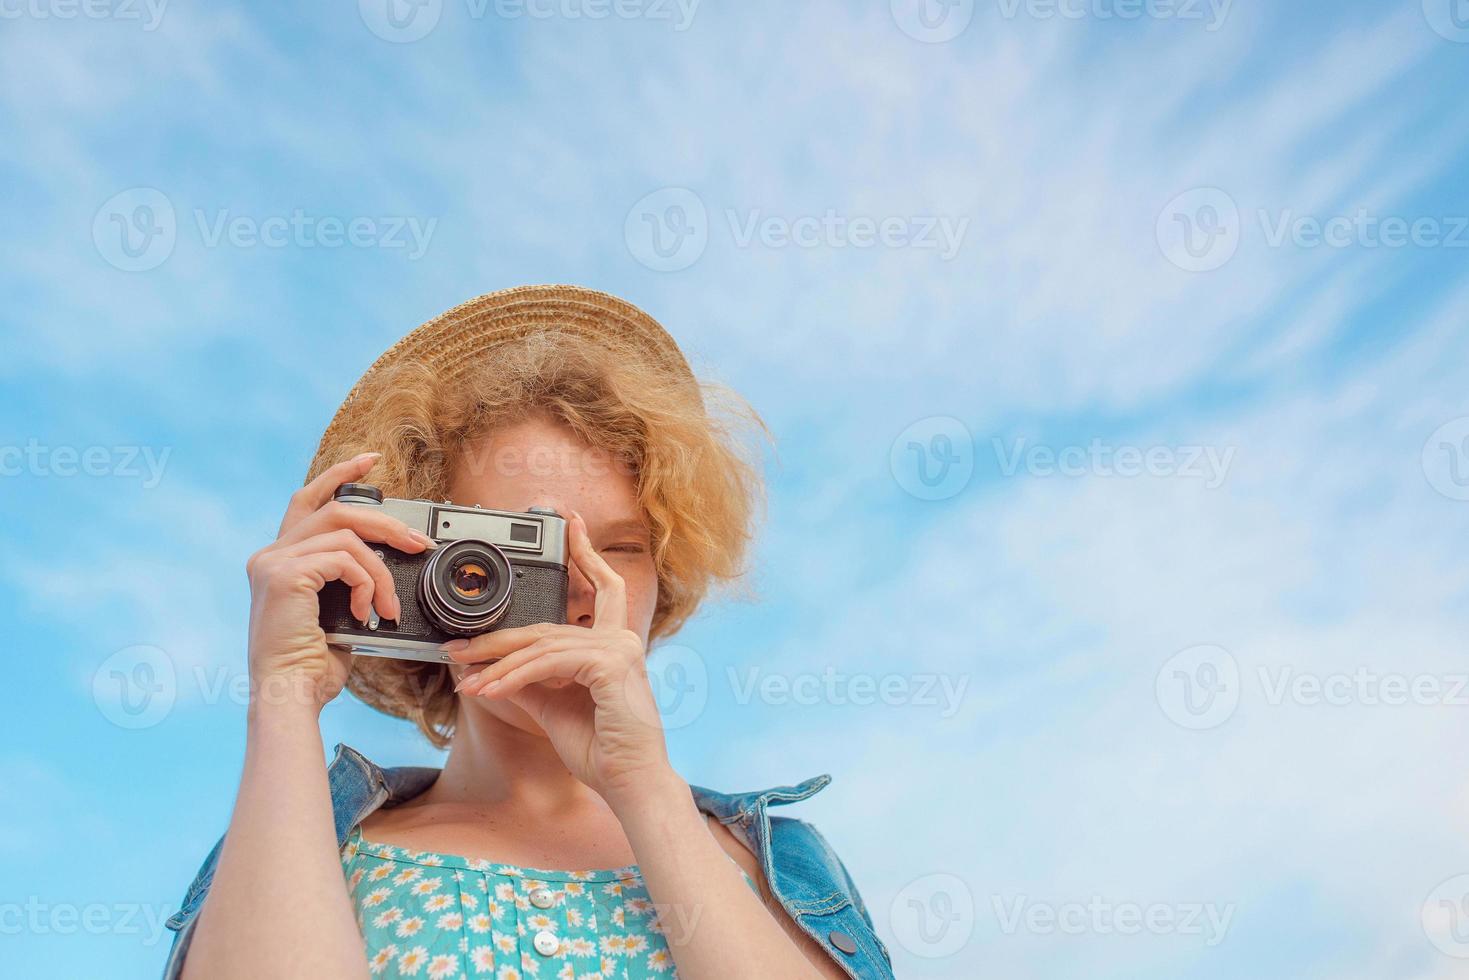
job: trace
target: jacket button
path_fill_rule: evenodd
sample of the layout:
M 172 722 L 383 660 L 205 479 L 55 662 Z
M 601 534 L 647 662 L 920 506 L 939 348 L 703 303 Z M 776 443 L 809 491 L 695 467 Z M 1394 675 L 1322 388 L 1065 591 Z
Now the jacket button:
M 544 956 L 550 956 L 557 952 L 560 947 L 560 942 L 554 934 L 548 931 L 539 931 L 533 938 L 533 946 L 538 953 Z
M 851 936 L 839 931 L 833 931 L 829 933 L 828 939 L 836 948 L 847 954 L 854 954 L 857 950 L 857 946 L 855 941 Z
M 552 892 L 544 888 L 537 888 L 530 893 L 529 899 L 532 905 L 540 909 L 546 909 L 551 907 L 554 903 L 554 896 Z

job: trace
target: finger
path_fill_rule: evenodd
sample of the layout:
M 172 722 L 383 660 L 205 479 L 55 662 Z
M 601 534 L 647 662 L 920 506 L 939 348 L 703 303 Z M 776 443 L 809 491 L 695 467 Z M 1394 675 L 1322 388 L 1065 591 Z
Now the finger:
M 381 453 L 368 452 L 328 468 L 292 495 L 280 527 L 280 535 L 327 503 L 341 484 L 355 481 L 366 475 L 381 457 Z
M 394 580 L 385 562 L 378 552 L 371 548 L 353 531 L 345 529 L 313 536 L 283 549 L 282 555 L 299 556 L 313 553 L 335 551 L 347 551 L 370 574 L 374 585 L 374 604 L 383 619 L 400 620 L 402 611 Z
M 527 685 L 505 699 L 521 709 L 543 728 L 547 727 L 545 712 L 553 698 L 566 697 L 564 688 L 557 688 L 544 685 Z
M 440 647 L 453 661 L 468 664 L 500 659 L 543 638 L 554 635 L 580 636 L 586 633 L 585 628 L 563 624 L 537 623 L 494 631 L 469 638 L 463 638 L 447 642 Z
M 516 695 L 525 685 L 561 678 L 575 681 L 587 661 L 585 651 L 563 650 L 544 655 L 524 664 L 500 678 L 480 686 L 475 695 L 498 698 Z
M 620 628 L 627 627 L 627 606 L 625 581 L 596 551 L 589 537 L 585 521 L 578 512 L 572 510 L 572 519 L 568 525 L 568 540 L 571 556 L 577 567 L 595 588 L 594 609 L 594 627 Z
M 351 554 L 345 551 L 315 553 L 290 559 L 291 563 L 305 575 L 318 593 L 328 581 L 341 581 L 350 588 L 350 607 L 354 615 L 361 621 L 370 618 L 374 589 L 373 579 Z
M 324 505 L 297 523 L 280 537 L 279 544 L 291 544 L 322 533 L 345 529 L 353 531 L 363 540 L 383 543 L 410 554 L 416 554 L 438 546 L 427 534 L 412 528 L 376 507 L 335 502 Z
M 475 688 L 480 688 L 502 677 L 511 670 L 529 661 L 554 651 L 569 649 L 577 645 L 575 638 L 557 635 L 544 637 L 489 664 L 461 683 L 457 689 L 473 694 Z

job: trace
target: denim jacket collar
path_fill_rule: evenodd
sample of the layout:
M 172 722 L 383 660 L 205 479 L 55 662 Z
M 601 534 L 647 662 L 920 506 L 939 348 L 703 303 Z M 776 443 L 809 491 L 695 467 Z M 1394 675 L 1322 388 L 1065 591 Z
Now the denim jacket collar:
M 335 799 L 350 799 L 362 807 L 364 812 L 352 814 L 355 819 L 346 828 L 346 833 L 378 806 L 406 802 L 427 790 L 440 774 L 440 769 L 429 767 L 401 767 L 381 768 L 352 747 L 339 742 L 335 747 L 335 756 L 329 768 Z M 831 782 L 831 775 L 821 774 L 793 786 L 782 786 L 736 794 L 728 794 L 697 786 L 690 786 L 697 808 L 726 824 L 740 821 L 769 805 L 799 802 L 816 794 Z M 345 842 L 345 835 L 339 835 L 339 843 Z

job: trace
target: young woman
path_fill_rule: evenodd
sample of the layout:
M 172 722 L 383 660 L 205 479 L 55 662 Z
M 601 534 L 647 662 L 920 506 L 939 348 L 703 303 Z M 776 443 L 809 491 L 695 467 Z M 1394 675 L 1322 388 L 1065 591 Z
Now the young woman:
M 767 811 L 818 792 L 828 780 L 729 795 L 690 786 L 671 768 L 644 662 L 651 642 L 676 632 L 713 584 L 739 575 L 760 483 L 733 422 L 760 422 L 734 395 L 695 380 L 674 341 L 643 311 L 605 294 L 573 287 L 525 287 L 480 297 L 415 330 L 379 359 L 348 396 L 321 442 L 306 485 L 291 498 L 278 537 L 246 564 L 252 591 L 249 650 L 252 690 L 243 773 L 231 821 L 169 924 L 177 932 L 164 976 L 171 978 L 291 977 L 698 978 L 891 977 L 890 961 L 854 884 L 823 838 L 808 825 Z M 403 601 L 374 542 L 418 555 L 435 541 L 375 509 L 333 501 L 337 486 L 370 482 L 386 495 L 516 511 L 548 506 L 566 517 L 570 573 L 564 623 L 506 628 L 446 644 L 450 664 L 356 656 L 328 644 L 318 624 L 318 591 L 335 580 L 350 588 L 354 616 L 397 619 Z M 380 768 L 344 745 L 325 766 L 318 712 L 346 686 L 369 705 L 414 722 L 431 742 L 449 750 L 444 769 Z

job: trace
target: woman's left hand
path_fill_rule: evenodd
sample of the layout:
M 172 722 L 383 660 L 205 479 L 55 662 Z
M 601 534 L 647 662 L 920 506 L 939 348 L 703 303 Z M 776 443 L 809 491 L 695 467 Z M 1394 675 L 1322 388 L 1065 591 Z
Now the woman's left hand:
M 502 630 L 443 645 L 454 661 L 467 664 L 495 661 L 462 678 L 457 689 L 466 696 L 506 700 L 523 709 L 544 730 L 569 770 L 613 805 L 670 771 L 661 721 L 646 670 L 644 642 L 627 624 L 627 601 L 624 581 L 593 547 L 581 516 L 574 511 L 567 527 L 570 558 L 595 589 L 594 622 L 591 627 L 543 623 Z

